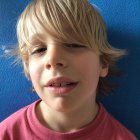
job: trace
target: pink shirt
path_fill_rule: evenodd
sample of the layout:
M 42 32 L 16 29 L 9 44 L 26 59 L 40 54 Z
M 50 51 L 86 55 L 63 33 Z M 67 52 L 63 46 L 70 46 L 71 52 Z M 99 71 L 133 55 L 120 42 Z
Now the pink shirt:
M 51 130 L 42 125 L 37 118 L 35 111 L 35 109 L 36 105 L 41 101 L 36 101 L 30 105 L 21 109 L 9 117 L 1 123 L 0 124 L 0 140 L 137 140 L 136 137 L 123 126 L 108 113 L 107 112 L 101 104 L 100 105 L 100 109 L 98 114 L 94 121 L 93 120 L 90 124 L 83 128 L 75 132 L 62 133 Z

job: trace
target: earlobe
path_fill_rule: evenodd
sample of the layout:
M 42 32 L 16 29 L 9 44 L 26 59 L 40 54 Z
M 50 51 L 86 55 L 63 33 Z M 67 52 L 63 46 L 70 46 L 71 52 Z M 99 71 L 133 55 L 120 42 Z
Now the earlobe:
M 103 67 L 102 69 L 101 67 L 100 76 L 101 77 L 106 77 L 108 73 L 108 67 Z

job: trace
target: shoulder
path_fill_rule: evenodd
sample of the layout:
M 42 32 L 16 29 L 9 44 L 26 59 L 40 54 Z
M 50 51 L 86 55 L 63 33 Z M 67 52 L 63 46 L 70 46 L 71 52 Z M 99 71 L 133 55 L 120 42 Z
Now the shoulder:
M 104 105 L 100 105 L 101 109 L 103 113 L 104 115 L 105 113 L 105 119 L 106 127 L 105 125 L 107 132 L 108 130 L 108 134 L 111 133 L 112 140 L 126 140 L 124 139 L 131 140 L 137 140 L 135 136 L 122 124 L 110 114 L 109 114 L 103 106 Z
M 28 118 L 29 114 L 34 107 L 36 103 L 36 102 L 33 103 L 21 109 L 14 113 L 10 116 L 0 123 L 0 139 L 1 140 L 1 138 L 4 138 L 10 136 L 11 134 L 13 135 L 15 131 L 17 132 L 21 130 L 22 129 L 27 126 L 28 122 Z
M 14 122 L 18 120 L 22 118 L 20 117 L 23 117 L 25 115 L 28 108 L 28 106 L 27 106 L 23 108 L 22 108 L 11 115 L 4 120 L 0 123 L 0 129 L 1 127 L 1 126 L 5 124 L 9 124 L 9 122 L 16 123 Z
M 28 109 L 33 107 L 35 102 L 22 108 L 17 111 L 8 117 L 0 123 L 0 129 L 1 127 L 1 126 L 5 124 L 9 124 L 9 122 L 13 124 L 14 123 L 16 123 L 19 119 L 20 121 L 22 117 L 23 118 L 26 116 L 27 112 Z

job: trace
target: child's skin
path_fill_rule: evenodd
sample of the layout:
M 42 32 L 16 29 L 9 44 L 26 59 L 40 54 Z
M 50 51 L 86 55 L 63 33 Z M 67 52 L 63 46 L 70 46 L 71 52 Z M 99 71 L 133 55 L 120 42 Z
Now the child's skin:
M 95 118 L 98 111 L 98 105 L 96 102 L 96 93 L 99 77 L 105 77 L 108 72 L 108 67 L 103 67 L 99 58 L 99 54 L 92 51 L 86 47 L 76 44 L 65 44 L 56 42 L 54 38 L 45 32 L 43 32 L 38 36 L 42 37 L 41 41 L 37 39 L 38 35 L 30 34 L 30 40 L 32 45 L 30 49 L 29 56 L 29 72 L 30 78 L 37 93 L 42 100 L 35 110 L 40 121 L 48 127 L 56 131 L 63 132 L 74 131 L 88 124 Z M 60 87 L 59 84 L 64 84 L 64 86 Z

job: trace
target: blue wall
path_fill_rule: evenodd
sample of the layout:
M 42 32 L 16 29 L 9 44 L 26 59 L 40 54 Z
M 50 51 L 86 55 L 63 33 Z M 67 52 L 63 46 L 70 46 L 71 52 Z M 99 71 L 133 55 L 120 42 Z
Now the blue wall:
M 19 66 L 13 65 L 14 58 L 2 57 L 0 57 L 0 121 L 1 121 L 12 113 L 19 109 L 20 108 L 32 102 L 37 99 L 37 96 L 31 92 L 31 86 L 30 82 L 25 79 L 22 68 L 23 67 Z M 18 17 L 22 11 L 29 1 L 30 0 L 0 0 L 0 55 L 5 53 L 10 49 L 16 46 L 17 42 L 16 37 L 16 24 Z
M 112 45 L 119 48 L 127 48 L 129 52 L 129 55 L 123 59 L 119 61 L 118 65 L 119 65 L 121 69 L 125 71 L 126 73 L 122 78 L 118 80 L 122 85 L 119 90 L 115 91 L 115 93 L 108 97 L 102 100 L 108 111 L 110 112 L 121 122 L 134 133 L 140 140 L 140 81 L 139 83 L 140 75 L 140 22 L 140 0 L 105 0 L 90 0 L 93 2 L 99 7 L 101 13 L 105 20 L 107 25 L 108 35 L 109 40 Z M 24 106 L 32 102 L 38 98 L 35 94 L 31 93 L 31 86 L 30 82 L 26 80 L 22 71 L 22 67 L 12 65 L 13 59 L 15 58 L 8 58 L 0 57 L 0 121 L 1 121 L 15 111 Z M 29 1 L 29 0 L 20 1 L 18 0 L 0 0 L 0 54 L 6 53 L 8 48 L 10 48 L 16 45 L 16 24 L 17 18 Z

